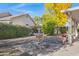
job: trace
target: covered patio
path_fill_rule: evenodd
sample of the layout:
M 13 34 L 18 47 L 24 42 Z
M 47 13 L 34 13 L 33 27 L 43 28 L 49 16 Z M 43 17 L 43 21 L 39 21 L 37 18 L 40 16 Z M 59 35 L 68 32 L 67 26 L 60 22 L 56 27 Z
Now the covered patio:
M 70 8 L 66 10 L 62 10 L 62 12 L 66 13 L 68 16 L 68 21 L 66 25 L 68 29 L 67 33 L 68 37 L 68 43 L 71 45 L 75 38 L 75 40 L 78 40 L 78 31 L 77 30 L 79 22 L 79 5 L 78 7 L 72 8 Z

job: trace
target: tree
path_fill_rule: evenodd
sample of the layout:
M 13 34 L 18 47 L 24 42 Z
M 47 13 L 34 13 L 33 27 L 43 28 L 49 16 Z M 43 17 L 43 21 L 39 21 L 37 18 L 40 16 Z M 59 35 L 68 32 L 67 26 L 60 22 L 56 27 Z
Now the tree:
M 67 17 L 68 18 L 66 14 L 65 13 L 61 13 L 61 10 L 63 10 L 68 8 L 73 4 L 69 3 L 46 3 L 45 6 L 45 8 L 49 11 L 51 15 L 55 15 L 52 17 L 56 17 L 57 19 L 56 20 L 59 28 L 60 27 L 61 27 L 65 25 L 67 21 Z M 55 12 L 52 12 L 53 11 Z
M 58 14 L 57 15 L 45 14 L 42 16 L 42 24 L 43 24 L 42 29 L 45 34 L 49 34 L 50 33 L 51 34 L 51 33 L 54 34 L 54 30 L 55 30 L 55 28 L 57 28 L 57 27 L 63 27 L 67 20 L 66 20 L 67 15 L 64 15 L 64 13 L 59 13 L 59 15 Z M 49 22 L 51 25 L 49 25 Z M 51 28 L 51 29 L 48 28 Z M 48 32 L 50 32 L 48 33 Z M 64 16 L 63 15 L 64 15 Z M 62 18 L 63 17 L 63 18 Z M 51 30 L 52 29 L 52 30 Z
M 46 30 L 45 25 L 47 25 L 49 22 L 50 21 L 50 22 L 55 24 L 53 25 L 55 27 L 53 28 L 60 27 L 64 27 L 65 23 L 66 25 L 67 19 L 68 18 L 66 14 L 61 12 L 61 10 L 63 10 L 68 8 L 72 5 L 69 3 L 47 3 L 46 5 L 45 3 L 45 8 L 50 12 L 48 14 L 44 14 L 42 18 L 43 22 L 43 27 L 42 27 L 44 32 L 45 32 L 44 29 L 45 28 Z M 48 29 L 49 26 L 48 27 L 46 26 Z M 50 27 L 51 29 L 52 27 L 53 26 Z M 48 30 L 48 31 L 49 31 L 50 30 Z M 52 32 L 52 31 L 51 30 L 51 32 Z M 49 20 L 49 21 L 48 21 L 48 20 Z
M 49 14 L 47 15 L 43 15 L 43 21 L 42 30 L 45 34 L 50 35 L 54 35 L 54 31 L 56 26 L 56 22 L 57 21 L 53 20 L 57 18 L 53 17 Z M 48 17 L 47 18 L 47 16 L 48 16 Z
M 42 18 L 38 16 L 35 16 L 34 19 L 36 23 L 37 24 L 41 24 Z
M 47 22 L 47 21 L 52 19 L 56 24 L 56 26 L 61 27 L 63 27 L 67 20 L 66 16 L 67 18 L 67 15 L 63 13 L 60 13 L 56 15 L 46 14 L 45 13 L 42 17 L 43 22 Z
M 58 11 L 64 10 L 70 7 L 71 7 L 72 4 L 70 3 L 46 3 L 45 6 L 46 9 L 51 10 L 55 10 L 53 11 L 60 10 Z
M 65 13 L 61 13 L 61 10 L 63 10 L 68 8 L 73 4 L 69 3 L 46 3 L 45 6 L 45 8 L 49 11 L 51 15 L 55 15 L 53 16 L 58 18 L 56 20 L 59 27 L 61 27 L 65 25 L 67 21 L 67 17 L 68 18 L 66 14 Z M 52 12 L 53 11 L 55 12 Z M 60 21 L 61 21 L 61 22 L 60 23 Z

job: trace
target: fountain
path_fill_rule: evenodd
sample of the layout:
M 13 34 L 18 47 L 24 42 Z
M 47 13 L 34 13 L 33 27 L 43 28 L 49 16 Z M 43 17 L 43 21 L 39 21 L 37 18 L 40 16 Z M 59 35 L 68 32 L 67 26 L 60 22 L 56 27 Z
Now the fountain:
M 33 34 L 36 36 L 36 37 L 38 41 L 40 41 L 44 39 L 43 37 L 43 33 L 41 31 L 41 25 L 38 25 L 37 27 L 37 31 L 39 32 Z

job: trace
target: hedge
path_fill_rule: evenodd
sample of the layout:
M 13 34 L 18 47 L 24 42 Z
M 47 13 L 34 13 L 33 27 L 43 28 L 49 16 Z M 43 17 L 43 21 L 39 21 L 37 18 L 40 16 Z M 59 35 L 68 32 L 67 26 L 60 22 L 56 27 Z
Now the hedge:
M 8 39 L 12 38 L 25 37 L 30 36 L 32 32 L 33 31 L 29 28 L 24 27 L 20 26 L 16 26 L 8 24 L 4 24 L 0 23 L 0 39 Z

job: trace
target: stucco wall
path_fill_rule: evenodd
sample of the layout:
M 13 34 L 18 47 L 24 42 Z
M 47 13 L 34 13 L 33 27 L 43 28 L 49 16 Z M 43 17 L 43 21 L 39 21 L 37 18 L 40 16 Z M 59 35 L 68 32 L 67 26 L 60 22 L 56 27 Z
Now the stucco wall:
M 21 16 L 15 17 L 10 20 L 12 20 L 12 24 L 15 25 L 19 25 L 24 26 L 28 25 L 29 26 L 34 26 L 34 24 L 31 19 L 31 18 L 26 15 Z

